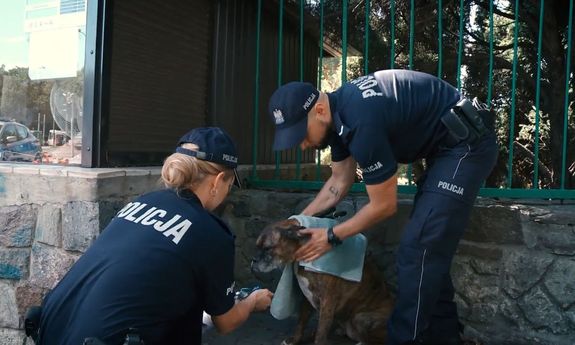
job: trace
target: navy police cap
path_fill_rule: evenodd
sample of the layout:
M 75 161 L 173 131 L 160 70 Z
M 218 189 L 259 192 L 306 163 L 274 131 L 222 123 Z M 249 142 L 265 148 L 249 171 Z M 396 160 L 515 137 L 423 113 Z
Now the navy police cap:
M 269 114 L 276 127 L 273 149 L 277 151 L 295 147 L 303 141 L 307 132 L 307 117 L 308 113 L 318 100 L 319 96 L 319 92 L 312 84 L 304 82 L 290 82 L 277 89 L 272 95 L 269 102 Z
M 238 161 L 238 156 L 236 147 L 230 136 L 220 128 L 216 127 L 202 127 L 193 129 L 180 138 L 176 152 L 195 157 L 199 159 L 223 165 L 231 169 L 236 169 Z M 180 146 L 186 143 L 191 143 L 198 146 L 198 150 L 189 150 Z

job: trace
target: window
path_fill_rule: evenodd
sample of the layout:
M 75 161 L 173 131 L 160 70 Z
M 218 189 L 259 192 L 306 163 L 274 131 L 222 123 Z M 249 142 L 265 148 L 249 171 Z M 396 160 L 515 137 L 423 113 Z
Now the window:
M 26 127 L 20 126 L 16 126 L 17 136 L 18 140 L 22 140 L 27 138 L 29 134 L 28 129 L 27 131 Z
M 13 128 L 14 133 L 27 138 L 32 130 L 41 145 L 46 145 L 42 148 L 43 156 L 41 164 L 81 163 L 80 150 L 83 109 L 83 87 L 86 14 L 86 0 L 12 0 L 0 2 L 0 12 L 2 16 L 0 23 L 0 121 L 15 122 L 25 127 Z M 59 130 L 72 139 L 69 141 L 60 141 L 61 145 L 47 145 L 49 134 Z M 67 149 L 58 146 L 71 145 L 75 142 L 76 148 Z
M 60 3 L 60 14 L 74 13 L 79 12 L 85 11 L 86 7 L 85 0 L 61 0 Z
M 0 138 L 3 142 L 7 142 L 9 137 L 13 137 L 17 138 L 17 134 L 16 129 L 14 125 L 9 124 L 7 125 L 6 125 L 2 133 Z

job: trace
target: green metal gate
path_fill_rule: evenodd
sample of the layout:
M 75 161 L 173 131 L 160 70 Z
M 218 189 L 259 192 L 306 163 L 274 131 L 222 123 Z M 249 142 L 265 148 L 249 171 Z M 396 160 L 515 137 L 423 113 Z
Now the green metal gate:
M 286 9 L 298 8 L 300 40 L 299 57 L 300 80 L 303 80 L 304 57 L 304 31 L 308 29 L 305 18 L 313 17 L 317 22 L 319 52 L 318 61 L 318 89 L 323 79 L 324 42 L 335 37 L 341 42 L 341 83 L 346 82 L 349 73 L 348 56 L 349 39 L 357 46 L 361 35 L 363 52 L 360 72 L 364 74 L 387 68 L 404 68 L 418 70 L 437 75 L 453 84 L 464 94 L 478 92 L 498 112 L 497 129 L 501 149 L 498 166 L 480 193 L 481 196 L 544 199 L 575 199 L 575 124 L 573 118 L 575 107 L 571 100 L 575 82 L 571 68 L 572 53 L 573 0 L 568 0 L 568 9 L 563 6 L 567 1 L 540 0 L 524 1 L 515 0 L 494 2 L 456 0 L 416 1 L 324 0 L 309 1 L 299 0 L 277 0 L 279 9 L 277 62 L 278 66 L 277 87 L 288 81 L 282 79 L 282 35 Z M 259 106 L 254 106 L 253 163 L 249 181 L 251 186 L 264 188 L 319 189 L 323 184 L 321 177 L 321 152 L 316 152 L 315 177 L 302 179 L 301 151 L 296 149 L 297 158 L 294 177 L 279 179 L 283 166 L 279 154 L 275 155 L 275 172 L 270 180 L 262 178 L 257 166 L 258 138 L 258 122 L 267 120 L 267 114 L 259 114 Z M 254 104 L 267 103 L 268 99 L 261 99 L 259 85 L 262 0 L 257 0 L 258 5 L 254 95 Z M 404 172 L 405 183 L 399 186 L 400 193 L 412 193 L 416 190 L 412 180 L 412 166 L 407 166 Z M 356 182 L 350 191 L 365 191 L 363 184 Z M 339 32 L 334 33 L 334 20 L 339 26 Z M 375 59 L 384 56 L 388 58 L 385 62 Z

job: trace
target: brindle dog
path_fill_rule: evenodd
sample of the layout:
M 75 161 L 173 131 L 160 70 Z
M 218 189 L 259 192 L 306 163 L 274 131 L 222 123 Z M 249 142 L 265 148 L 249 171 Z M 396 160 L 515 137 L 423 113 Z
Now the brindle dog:
M 332 275 L 308 271 L 300 267 L 294 270 L 299 286 L 306 298 L 302 302 L 300 309 L 299 320 L 293 336 L 285 340 L 282 344 L 289 345 L 299 344 L 309 339 L 304 339 L 304 330 L 314 308 L 319 311 L 319 315 L 314 344 L 319 345 L 328 345 L 328 335 L 334 321 L 340 325 L 348 337 L 365 345 L 378 345 L 385 344 L 387 336 L 386 324 L 393 307 L 393 301 L 374 263 L 370 259 L 365 260 L 361 282 L 356 283 L 339 278 Z M 290 219 L 271 224 L 264 228 L 257 241 L 258 252 L 252 262 L 252 270 L 256 272 L 269 272 L 288 264 L 293 264 L 293 256 L 297 249 L 306 242 L 308 237 L 303 237 L 297 232 L 302 228 L 296 220 Z

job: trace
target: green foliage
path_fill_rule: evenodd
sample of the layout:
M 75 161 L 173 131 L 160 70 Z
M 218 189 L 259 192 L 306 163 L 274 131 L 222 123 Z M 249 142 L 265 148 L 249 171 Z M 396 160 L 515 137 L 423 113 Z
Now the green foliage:
M 542 35 L 539 39 L 540 0 L 520 0 L 516 9 L 514 1 L 494 1 L 493 6 L 493 39 L 491 43 L 489 0 L 465 0 L 463 11 L 465 27 L 462 35 L 464 50 L 461 67 L 458 65 L 459 25 L 461 11 L 459 0 L 442 0 L 442 47 L 438 45 L 438 1 L 418 0 L 412 10 L 411 0 L 396 0 L 394 28 L 395 42 L 391 42 L 392 23 L 389 0 L 370 0 L 368 71 L 390 68 L 392 59 L 396 68 L 409 68 L 411 60 L 413 69 L 436 75 L 441 65 L 441 77 L 453 85 L 457 85 L 457 73 L 461 72 L 463 94 L 469 97 L 478 97 L 490 103 L 497 113 L 497 132 L 501 150 L 498 164 L 487 184 L 493 187 L 508 186 L 508 178 L 512 179 L 512 187 L 529 189 L 533 183 L 535 130 L 535 111 L 537 107 L 540 115 L 539 140 L 539 186 L 543 188 L 556 187 L 561 183 L 563 136 L 565 117 L 569 119 L 568 126 L 566 168 L 575 163 L 575 129 L 572 97 L 569 97 L 569 114 L 564 114 L 565 89 L 567 56 L 568 0 L 545 0 Z M 365 0 L 350 0 L 348 7 L 348 44 L 361 52 L 365 44 Z M 325 34 L 334 42 L 340 42 L 342 29 L 342 0 L 324 0 Z M 519 14 L 515 81 L 517 86 L 512 91 L 514 52 L 515 10 Z M 569 188 L 575 187 L 575 178 L 567 170 L 565 185 Z M 319 1 L 308 5 L 311 12 L 317 14 Z M 513 146 L 513 165 L 509 166 L 510 141 Z M 569 90 L 573 90 L 574 77 L 569 78 Z M 414 26 L 410 25 L 411 10 L 415 17 Z M 573 52 L 570 57 L 572 71 L 574 67 Z M 413 48 L 410 47 L 410 34 L 413 34 Z M 363 75 L 363 62 L 357 66 Z M 391 59 L 392 43 L 395 54 Z M 440 48 L 443 58 L 439 62 Z M 541 51 L 537 50 L 541 39 Z M 542 63 L 537 66 L 538 56 Z
M 0 105 L 0 117 L 13 119 L 29 127 L 36 127 L 38 124 L 38 114 L 46 114 L 50 117 L 49 95 L 54 81 L 40 80 L 42 81 L 31 81 L 28 75 L 28 68 L 20 67 L 15 67 L 7 71 L 3 64 L 0 68 L 0 95 L 2 101 Z

